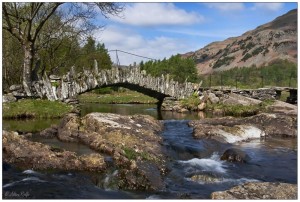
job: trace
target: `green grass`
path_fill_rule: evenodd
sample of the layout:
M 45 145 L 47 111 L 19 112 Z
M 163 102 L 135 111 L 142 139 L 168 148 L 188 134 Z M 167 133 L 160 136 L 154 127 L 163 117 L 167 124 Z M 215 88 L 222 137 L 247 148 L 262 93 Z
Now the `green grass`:
M 28 99 L 24 99 L 16 102 L 8 103 L 3 103 L 3 118 L 5 119 L 22 118 L 59 118 L 61 117 L 72 110 L 72 106 L 58 101 L 40 100 Z
M 188 109 L 189 110 L 196 110 L 198 105 L 201 103 L 199 97 L 197 95 L 193 95 L 188 98 L 184 99 L 181 100 L 181 104 L 183 107 Z
M 122 91 L 110 91 L 102 90 L 100 94 L 89 92 L 82 94 L 78 96 L 79 101 L 83 103 L 92 103 L 113 104 L 152 104 L 157 103 L 157 99 L 142 94 L 134 91 L 128 91 L 130 90 Z M 103 92 L 107 92 L 108 93 L 103 93 Z
M 239 116 L 243 117 L 246 116 L 250 116 L 255 115 L 261 112 L 267 111 L 266 107 L 274 103 L 274 100 L 266 100 L 262 102 L 262 103 L 254 105 L 246 105 L 248 106 L 240 105 L 235 105 L 217 104 L 211 104 L 207 106 L 207 110 L 222 110 L 226 116 Z

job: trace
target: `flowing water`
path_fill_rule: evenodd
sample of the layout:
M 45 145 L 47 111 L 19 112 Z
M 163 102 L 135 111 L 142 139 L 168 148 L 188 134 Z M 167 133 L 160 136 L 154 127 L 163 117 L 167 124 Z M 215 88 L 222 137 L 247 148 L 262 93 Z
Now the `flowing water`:
M 67 172 L 39 172 L 31 170 L 20 170 L 3 163 L 3 198 L 62 198 L 66 199 L 71 198 L 126 199 L 132 198 L 151 199 L 191 198 L 204 199 L 210 198 L 211 192 L 228 189 L 236 185 L 246 182 L 256 181 L 269 182 L 284 182 L 297 184 L 297 140 L 277 138 L 257 139 L 245 142 L 232 144 L 226 144 L 213 140 L 195 140 L 192 136 L 192 128 L 188 127 L 187 122 L 191 119 L 198 119 L 203 118 L 203 114 L 190 113 L 186 114 L 181 114 L 169 112 L 164 112 L 158 113 L 154 105 L 110 105 L 89 104 L 81 106 L 82 110 L 82 116 L 93 111 L 116 113 L 125 115 L 140 114 L 147 114 L 159 119 L 163 119 L 164 126 L 164 130 L 161 134 L 164 140 L 163 144 L 167 155 L 169 156 L 168 168 L 170 171 L 164 179 L 166 185 L 166 189 L 156 193 L 142 192 L 128 192 L 116 190 L 112 187 L 107 187 L 105 182 L 118 171 L 113 171 L 109 174 L 103 175 L 91 175 L 91 173 Z M 93 153 L 94 151 L 83 145 L 75 143 L 63 143 L 54 138 L 50 139 L 44 139 L 38 138 L 33 135 L 33 141 L 42 142 L 51 146 L 83 154 Z M 233 147 L 239 149 L 247 153 L 250 157 L 250 161 L 246 163 L 231 163 L 219 160 L 225 149 Z M 2 121 L 4 129 L 12 129 L 16 126 L 29 123 L 20 121 L 18 123 Z M 45 128 L 56 123 L 55 121 L 44 124 Z M 32 132 L 42 130 L 39 128 L 31 128 Z M 39 125 L 37 120 L 34 125 Z M 27 127 L 26 132 L 30 131 Z M 22 131 L 21 127 L 18 131 Z

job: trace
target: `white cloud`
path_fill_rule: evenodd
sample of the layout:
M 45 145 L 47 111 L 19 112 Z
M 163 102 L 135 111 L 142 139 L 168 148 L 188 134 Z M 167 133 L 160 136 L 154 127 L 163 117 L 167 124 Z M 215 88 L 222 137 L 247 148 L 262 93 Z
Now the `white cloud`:
M 205 3 L 206 6 L 210 8 L 216 9 L 222 11 L 240 11 L 245 9 L 245 7 L 243 3 Z
M 283 3 L 254 3 L 254 6 L 251 8 L 254 10 L 260 9 L 270 11 L 277 11 L 283 8 Z
M 216 38 L 225 39 L 231 37 L 238 36 L 242 34 L 248 30 L 242 29 L 222 29 L 207 31 L 202 30 L 196 31 L 198 30 L 180 29 L 181 30 L 175 29 L 160 29 L 160 31 L 172 33 L 180 34 L 184 35 L 195 36 L 211 38 Z
M 190 44 L 187 40 L 183 39 L 173 38 L 161 36 L 154 37 L 149 39 L 145 38 L 129 29 L 112 26 L 108 26 L 104 31 L 95 33 L 94 36 L 96 39 L 98 41 L 105 44 L 106 48 L 109 50 L 121 50 L 135 54 L 155 59 L 159 59 L 168 58 L 172 55 L 179 53 L 185 53 L 189 51 L 198 49 L 200 47 L 195 44 Z M 142 60 L 146 61 L 147 60 L 135 56 L 131 56 L 122 52 L 118 52 L 118 56 L 121 64 L 126 65 L 133 64 L 134 61 L 138 63 Z M 116 63 L 116 52 L 110 52 L 111 58 Z
M 204 17 L 197 13 L 193 12 L 188 12 L 183 9 L 177 8 L 174 4 L 170 3 L 132 3 L 127 6 L 122 14 L 123 18 L 112 16 L 111 19 L 118 22 L 138 26 L 144 26 L 167 25 L 187 25 L 204 22 Z

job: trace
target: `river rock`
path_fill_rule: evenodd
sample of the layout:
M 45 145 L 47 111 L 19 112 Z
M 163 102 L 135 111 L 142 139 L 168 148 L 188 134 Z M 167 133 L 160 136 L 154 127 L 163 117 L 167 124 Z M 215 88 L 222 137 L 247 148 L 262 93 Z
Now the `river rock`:
M 224 179 L 221 177 L 215 175 L 209 174 L 196 174 L 189 178 L 192 181 L 197 182 L 201 184 L 215 183 L 222 182 Z
M 3 145 L 3 160 L 8 163 L 15 165 L 21 168 L 28 169 L 46 170 L 50 169 L 59 170 L 69 170 L 90 171 L 94 171 L 101 172 L 105 170 L 106 166 L 103 155 L 97 154 L 92 154 L 81 156 L 77 156 L 76 152 L 64 151 L 57 151 L 49 146 L 41 143 L 29 141 L 24 137 L 19 135 L 15 132 L 2 131 L 3 133 L 2 139 Z
M 236 94 L 237 93 L 232 93 L 223 98 L 221 102 L 224 104 L 229 105 L 245 105 L 243 106 L 249 105 L 253 105 L 260 104 L 262 101 L 255 99 L 251 98 Z
M 265 108 L 268 108 L 266 109 L 273 113 L 285 114 L 286 115 L 294 116 L 296 117 L 298 113 L 297 105 L 295 105 L 284 102 L 277 100 L 275 102 Z
M 297 184 L 280 183 L 276 182 L 277 183 L 267 182 L 250 182 L 237 186 L 225 191 L 212 192 L 211 197 L 213 199 L 229 200 L 236 199 L 280 199 L 284 200 L 293 199 L 297 199 Z
M 198 109 L 199 111 L 203 111 L 206 107 L 206 103 L 204 102 L 203 102 L 198 105 Z
M 222 139 L 227 142 L 232 143 L 245 140 L 249 138 L 258 138 L 264 136 L 296 137 L 297 137 L 297 121 L 295 117 L 293 117 L 281 114 L 274 114 L 262 113 L 257 115 L 249 117 L 239 118 L 229 117 L 215 118 L 205 119 L 190 121 L 188 125 L 194 128 L 193 135 L 196 138 L 211 138 L 219 140 Z
M 150 116 L 142 115 L 124 116 L 116 114 L 102 113 L 90 113 L 81 119 L 82 129 L 78 137 L 81 141 L 88 145 L 93 149 L 107 154 L 112 156 L 115 164 L 120 169 L 117 176 L 118 185 L 120 189 L 141 190 L 159 190 L 163 188 L 162 177 L 161 173 L 165 170 L 165 158 L 162 152 L 162 138 L 157 133 L 162 130 L 162 124 Z
M 220 99 L 213 93 L 209 93 L 208 96 L 208 98 L 212 104 L 214 104 L 218 103 Z
M 163 129 L 163 124 L 156 120 L 151 116 L 143 115 L 124 116 L 116 114 L 104 113 L 91 113 L 81 118 L 76 113 L 71 113 L 66 115 L 58 126 L 57 133 L 58 139 L 62 141 L 77 141 L 87 145 L 92 149 L 102 154 L 111 156 L 112 162 L 108 162 L 112 166 L 116 166 L 119 170 L 115 180 L 120 189 L 141 190 L 159 190 L 164 187 L 162 177 L 166 170 L 165 159 L 162 147 L 162 137 L 157 134 Z M 55 132 L 53 128 L 45 130 L 44 134 Z
M 231 126 L 215 125 L 204 124 L 200 124 L 198 125 L 194 125 L 194 129 L 193 136 L 194 138 L 199 139 L 205 138 L 208 139 L 212 139 L 225 143 L 234 143 L 252 139 L 260 138 L 265 136 L 264 132 L 258 128 L 254 126 L 244 125 L 236 125 L 229 127 Z
M 59 140 L 69 142 L 74 142 L 78 141 L 77 138 L 79 132 L 80 122 L 80 117 L 75 113 L 70 113 L 66 115 L 65 115 L 59 125 L 57 131 L 57 136 Z
M 3 103 L 16 102 L 17 100 L 15 96 L 14 96 L 10 93 L 8 94 L 6 94 L 1 97 L 3 98 L 2 101 Z
M 42 130 L 44 131 L 39 132 L 39 134 L 37 134 L 46 138 L 52 138 L 57 136 L 58 130 L 58 126 L 54 125 L 49 128 Z
M 225 160 L 229 162 L 236 162 L 245 163 L 249 161 L 250 159 L 250 158 L 244 151 L 234 148 L 230 148 L 226 150 L 221 157 L 220 160 Z

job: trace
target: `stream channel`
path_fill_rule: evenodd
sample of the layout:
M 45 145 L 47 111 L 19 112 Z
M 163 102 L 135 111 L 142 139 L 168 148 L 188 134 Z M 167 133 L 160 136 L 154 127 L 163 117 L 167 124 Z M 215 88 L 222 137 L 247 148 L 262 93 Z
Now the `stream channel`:
M 226 144 L 211 140 L 197 140 L 192 137 L 192 129 L 187 124 L 188 120 L 201 119 L 210 115 L 193 113 L 182 114 L 170 112 L 162 112 L 158 114 L 155 105 L 145 105 L 127 104 L 117 105 L 88 103 L 81 105 L 81 116 L 93 112 L 113 113 L 125 115 L 140 114 L 148 114 L 158 119 L 162 119 L 164 124 L 164 130 L 161 134 L 164 140 L 164 146 L 170 159 L 167 166 L 170 171 L 164 179 L 166 189 L 159 192 L 132 192 L 116 190 L 107 186 L 107 181 L 115 173 L 98 175 L 92 173 L 72 172 L 61 172 L 49 171 L 45 172 L 30 170 L 21 170 L 5 163 L 3 165 L 3 198 L 75 199 L 83 198 L 90 199 L 178 199 L 182 198 L 191 199 L 209 199 L 211 192 L 225 190 L 242 183 L 254 181 L 269 182 L 283 182 L 297 184 L 297 143 L 296 139 L 278 138 L 257 139 L 233 144 Z M 52 124 L 57 124 L 60 120 L 3 120 L 3 129 L 24 132 L 30 132 L 34 133 L 48 127 Z M 91 149 L 84 145 L 76 143 L 64 143 L 54 139 L 48 139 L 38 138 L 33 136 L 32 140 L 81 154 L 94 153 Z M 235 147 L 247 153 L 251 159 L 249 163 L 232 163 L 221 161 L 220 157 L 226 149 L 231 147 Z

